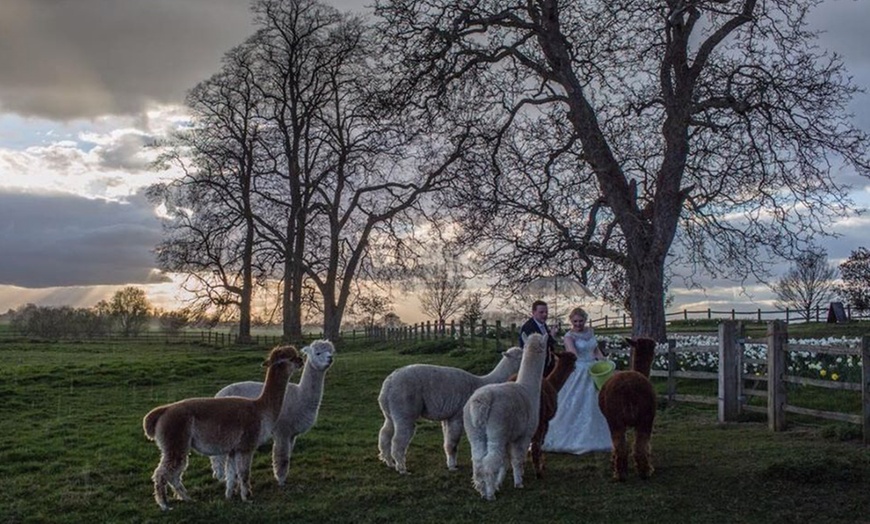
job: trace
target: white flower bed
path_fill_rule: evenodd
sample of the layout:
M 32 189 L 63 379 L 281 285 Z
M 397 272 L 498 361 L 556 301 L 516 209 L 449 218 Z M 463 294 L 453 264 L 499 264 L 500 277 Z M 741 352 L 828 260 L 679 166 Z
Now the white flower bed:
M 813 351 L 805 347 L 834 348 L 841 350 L 856 350 L 860 347 L 861 339 L 856 337 L 830 337 L 819 339 L 788 339 L 788 345 L 801 349 L 788 352 L 787 369 L 789 374 L 806 377 L 859 382 L 861 378 L 861 354 L 831 354 Z M 677 335 L 672 337 L 676 342 L 677 369 L 685 371 L 701 371 L 716 372 L 718 368 L 718 337 L 707 335 Z M 616 361 L 619 369 L 628 369 L 628 353 L 624 346 L 622 336 L 609 335 L 598 338 L 607 341 L 607 349 L 612 359 Z M 744 346 L 744 360 L 767 360 L 767 344 L 749 343 Z M 667 356 L 668 344 L 662 343 L 657 346 L 657 356 L 653 365 L 653 369 L 667 369 Z M 745 362 L 745 372 L 749 374 L 765 374 L 766 364 Z

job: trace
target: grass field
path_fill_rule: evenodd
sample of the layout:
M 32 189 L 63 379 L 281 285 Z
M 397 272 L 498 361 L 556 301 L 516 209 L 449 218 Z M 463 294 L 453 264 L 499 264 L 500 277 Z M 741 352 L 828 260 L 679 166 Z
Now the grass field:
M 376 399 L 382 378 L 398 366 L 418 362 L 452 365 L 480 373 L 488 371 L 498 358 L 493 349 L 464 351 L 444 342 L 413 346 L 340 347 L 336 362 L 329 373 L 318 425 L 297 441 L 287 486 L 280 489 L 271 477 L 268 447 L 255 456 L 252 503 L 224 500 L 221 487 L 211 477 L 207 458 L 194 454 L 184 479 L 194 503 L 174 503 L 174 509 L 163 515 L 153 500 L 150 476 L 159 458 L 158 448 L 142 434 L 141 419 L 153 406 L 192 396 L 210 396 L 229 382 L 262 378 L 260 364 L 268 348 L 218 348 L 190 345 L 130 345 L 119 343 L 0 343 L 0 523 L 154 522 L 169 523 L 356 522 L 667 522 L 853 522 L 870 520 L 870 452 L 853 440 L 843 441 L 822 426 L 793 426 L 785 433 L 769 433 L 763 421 L 718 425 L 713 410 L 686 405 L 659 410 L 652 442 L 656 474 L 647 482 L 632 476 L 624 484 L 610 482 L 607 453 L 578 456 L 548 454 L 548 478 L 537 480 L 526 465 L 526 489 L 517 490 L 507 481 L 493 503 L 481 500 L 471 487 L 469 450 L 464 437 L 459 447 L 460 472 L 445 470 L 439 424 L 421 422 L 408 454 L 409 476 L 400 476 L 377 461 L 377 434 L 382 421 Z

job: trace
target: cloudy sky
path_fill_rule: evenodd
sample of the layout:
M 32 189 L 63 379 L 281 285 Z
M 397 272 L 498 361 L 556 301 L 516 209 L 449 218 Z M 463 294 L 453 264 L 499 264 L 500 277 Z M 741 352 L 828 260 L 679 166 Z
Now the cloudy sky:
M 174 285 L 156 271 L 152 250 L 161 237 L 157 214 L 139 192 L 162 175 L 147 169 L 154 152 L 147 146 L 168 133 L 186 117 L 180 105 L 187 90 L 216 71 L 222 54 L 252 33 L 247 0 L 0 0 L 0 305 L 0 313 L 30 302 L 45 305 L 67 304 L 88 307 L 125 284 L 145 285 L 152 302 L 167 306 L 177 295 Z M 843 55 L 857 85 L 870 88 L 870 6 L 866 0 L 826 0 L 813 18 L 816 27 L 826 30 L 822 45 Z M 768 295 L 763 286 L 744 290 L 734 283 L 712 281 L 705 291 L 674 288 L 675 308 L 767 307 Z M 867 222 L 854 221 L 841 227 L 845 237 L 826 244 L 833 262 L 847 257 L 851 248 L 869 244 Z M 859 125 L 870 132 L 870 95 L 863 94 L 852 105 Z M 331 0 L 339 9 L 364 11 L 370 0 Z M 870 206 L 867 185 L 856 188 L 856 200 Z M 413 307 L 399 313 L 408 322 L 419 314 Z

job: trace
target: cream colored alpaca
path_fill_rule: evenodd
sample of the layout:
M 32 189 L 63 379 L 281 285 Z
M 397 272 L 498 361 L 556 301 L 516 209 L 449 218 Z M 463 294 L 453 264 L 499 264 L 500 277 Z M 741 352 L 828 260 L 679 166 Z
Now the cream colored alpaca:
M 306 362 L 298 385 L 289 382 L 286 387 L 283 406 L 273 432 L 273 471 L 279 485 L 284 485 L 288 473 L 290 461 L 296 438 L 307 431 L 315 424 L 323 394 L 325 375 L 333 362 L 335 351 L 334 345 L 329 340 L 316 340 L 301 350 L 306 356 Z M 263 382 L 242 382 L 229 385 L 219 391 L 215 397 L 236 396 L 254 398 L 261 394 Z M 225 480 L 225 457 L 214 455 L 211 459 L 214 476 L 220 480 Z
M 416 419 L 423 418 L 442 422 L 443 443 L 448 469 L 456 469 L 456 450 L 463 430 L 462 421 L 462 409 L 471 394 L 481 386 L 505 381 L 519 369 L 522 353 L 521 348 L 512 348 L 502 353 L 502 359 L 488 375 L 477 376 L 459 368 L 419 364 L 405 366 L 394 371 L 384 380 L 378 399 L 385 421 L 379 433 L 379 459 L 402 474 L 406 474 L 406 455 L 409 444 L 415 432 Z
M 282 407 L 285 386 L 291 374 L 302 366 L 302 358 L 293 346 L 280 346 L 271 351 L 264 365 L 268 366 L 262 395 L 255 399 L 238 398 L 191 398 L 155 408 L 143 418 L 143 427 L 146 437 L 155 441 L 161 451 L 161 459 L 153 474 L 155 500 L 163 510 L 168 510 L 167 497 L 167 485 L 171 487 L 177 498 L 187 501 L 191 500 L 182 483 L 182 476 L 188 464 L 188 455 L 191 448 L 205 455 L 227 455 L 227 472 L 226 497 L 230 499 L 238 486 L 242 500 L 247 500 L 250 494 L 250 469 L 254 451 L 269 438 Z
M 484 386 L 473 393 L 463 409 L 464 426 L 471 448 L 473 468 L 473 486 L 486 500 L 494 500 L 495 494 L 504 478 L 509 458 L 512 467 L 515 488 L 523 488 L 523 463 L 532 438 L 538 426 L 539 418 L 542 377 L 547 352 L 545 336 L 533 333 L 526 341 L 521 365 L 516 382 L 509 382 Z

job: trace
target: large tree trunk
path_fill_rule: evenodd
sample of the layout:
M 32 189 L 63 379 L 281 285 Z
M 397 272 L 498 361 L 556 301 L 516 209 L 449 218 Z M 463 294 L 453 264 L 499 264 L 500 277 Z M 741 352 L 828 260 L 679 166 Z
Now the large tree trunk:
M 243 265 L 242 276 L 242 286 L 240 300 L 240 310 L 239 331 L 236 343 L 246 344 L 251 342 L 251 336 L 253 281 L 253 255 L 254 233 L 254 220 L 251 212 L 250 197 L 250 184 L 243 184 L 243 196 L 245 203 L 245 215 L 246 229 L 242 261 Z
M 240 344 L 246 344 L 251 342 L 251 324 L 252 294 L 253 292 L 251 262 L 247 259 L 243 271 L 243 281 L 242 292 L 240 298 L 240 308 L 239 331 L 236 342 Z
M 340 336 L 340 329 L 343 315 L 341 310 L 332 305 L 334 301 L 330 300 L 324 300 L 324 309 L 323 334 L 324 338 L 331 340 L 337 340 Z
M 636 337 L 647 337 L 663 343 L 666 339 L 666 323 L 664 303 L 665 291 L 663 274 L 664 270 L 664 256 L 657 260 L 649 260 L 632 258 L 628 261 L 626 270 L 629 278 L 632 322 L 632 335 Z
M 283 323 L 283 339 L 287 342 L 299 342 L 303 340 L 302 329 L 302 276 L 298 270 L 298 266 L 292 253 L 288 253 L 285 258 L 284 269 L 284 287 L 282 297 L 283 313 L 282 317 Z

